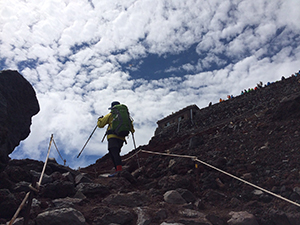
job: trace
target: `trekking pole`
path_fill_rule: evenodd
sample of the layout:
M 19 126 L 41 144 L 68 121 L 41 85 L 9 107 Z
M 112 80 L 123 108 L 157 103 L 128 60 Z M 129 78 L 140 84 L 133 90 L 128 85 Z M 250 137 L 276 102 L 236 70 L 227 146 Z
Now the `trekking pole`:
M 136 145 L 134 135 L 132 132 L 132 136 L 134 147 L 135 151 L 136 149 Z M 136 154 L 137 158 L 138 166 L 140 170 L 140 165 L 139 161 L 138 154 Z
M 107 134 L 107 132 L 106 132 L 103 137 L 101 142 L 103 142 Z
M 97 124 L 94 129 L 88 139 L 84 145 L 82 149 L 78 155 L 77 158 L 79 158 L 79 157 L 86 146 L 93 134 L 97 128 Z

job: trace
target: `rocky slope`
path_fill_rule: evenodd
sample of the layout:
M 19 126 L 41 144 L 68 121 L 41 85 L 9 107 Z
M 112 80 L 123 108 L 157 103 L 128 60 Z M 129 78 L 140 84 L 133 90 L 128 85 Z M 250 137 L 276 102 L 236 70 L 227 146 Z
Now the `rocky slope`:
M 51 161 L 47 165 L 46 174 L 39 192 L 34 194 L 28 224 L 74 224 L 159 224 L 214 225 L 252 224 L 267 225 L 293 225 L 300 224 L 300 207 L 295 204 L 300 203 L 300 185 L 299 154 L 300 89 L 299 77 L 293 76 L 260 89 L 208 107 L 200 110 L 192 121 L 184 120 L 179 127 L 177 123 L 163 129 L 157 129 L 154 136 L 146 146 L 141 146 L 123 157 L 124 170 L 119 177 L 107 178 L 100 175 L 112 172 L 112 164 L 107 154 L 94 164 L 76 171 Z M 11 160 L 0 176 L 0 224 L 9 221 L 29 189 L 28 187 L 34 178 L 38 179 L 44 163 L 28 159 L 22 160 Z M 292 201 L 292 203 L 266 193 L 188 157 L 177 157 L 177 155 L 194 156 L 198 159 Z M 23 209 L 16 224 L 23 224 L 22 217 L 26 215 L 26 209 Z M 141 150 L 146 150 L 165 154 L 163 155 L 151 154 Z

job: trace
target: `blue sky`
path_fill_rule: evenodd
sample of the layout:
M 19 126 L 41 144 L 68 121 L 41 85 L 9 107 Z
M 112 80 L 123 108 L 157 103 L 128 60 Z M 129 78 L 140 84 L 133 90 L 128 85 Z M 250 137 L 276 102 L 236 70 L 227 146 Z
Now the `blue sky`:
M 88 1 L 54 0 L 0 1 L 0 70 L 9 69 L 18 70 L 33 86 L 37 94 L 41 110 L 38 115 L 33 117 L 30 136 L 18 146 L 10 157 L 15 158 L 31 158 L 39 160 L 45 160 L 50 137 L 52 133 L 58 148 L 70 167 L 85 167 L 107 153 L 107 142 L 101 143 L 105 129 L 97 129 L 80 158 L 76 157 L 95 126 L 98 117 L 107 113 L 111 102 L 115 100 L 127 104 L 135 121 L 137 146 L 147 144 L 153 135 L 156 128 L 156 121 L 191 104 L 196 104 L 202 109 L 211 102 L 217 104 L 220 98 L 225 98 L 228 94 L 236 96 L 243 90 L 253 87 L 260 81 L 264 83 L 280 80 L 281 76 L 288 76 L 299 71 L 300 59 L 300 2 L 296 0 L 241 0 L 237 1 L 223 0 L 206 1 L 202 0 L 116 0 Z M 133 149 L 131 137 L 121 153 L 125 154 Z M 51 156 L 62 162 L 53 146 L 51 152 Z

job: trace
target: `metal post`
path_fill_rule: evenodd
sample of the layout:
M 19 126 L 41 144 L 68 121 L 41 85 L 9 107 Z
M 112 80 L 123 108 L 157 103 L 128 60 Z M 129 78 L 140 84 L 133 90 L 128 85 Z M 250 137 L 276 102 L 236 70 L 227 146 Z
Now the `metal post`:
M 180 125 L 181 117 L 179 117 L 178 120 L 178 124 L 177 133 L 179 133 L 180 129 Z
M 194 124 L 193 117 L 193 111 L 194 110 L 190 109 L 190 114 L 192 126 Z

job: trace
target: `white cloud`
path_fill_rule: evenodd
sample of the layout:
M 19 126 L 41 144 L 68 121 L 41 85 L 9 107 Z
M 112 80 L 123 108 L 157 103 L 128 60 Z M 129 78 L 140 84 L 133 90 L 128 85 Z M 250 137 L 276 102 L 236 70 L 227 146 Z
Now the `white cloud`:
M 282 26 L 287 26 L 292 29 L 296 31 L 300 29 L 300 25 L 298 22 L 300 19 L 299 10 L 300 6 L 300 2 L 296 0 L 291 0 L 287 1 L 281 1 L 278 3 L 280 7 L 280 10 L 278 10 L 278 18 L 277 22 Z
M 160 0 L 138 0 L 96 1 L 92 3 L 88 1 L 50 0 L 45 1 L 33 0 L 28 1 L 13 0 L 2 2 L 0 9 L 0 62 L 5 61 L 6 68 L 15 69 L 22 64 L 24 68 L 21 72 L 34 86 L 41 106 L 41 112 L 33 118 L 32 132 L 27 140 L 23 142 L 16 155 L 43 159 L 51 132 L 64 155 L 68 155 L 70 163 L 73 167 L 85 165 L 92 162 L 83 156 L 79 160 L 74 158 L 88 137 L 96 123 L 98 116 L 106 114 L 111 101 L 118 100 L 128 105 L 134 117 L 137 128 L 136 137 L 137 145 L 146 144 L 154 133 L 157 120 L 190 104 L 197 104 L 200 108 L 207 106 L 210 101 L 214 103 L 230 94 L 238 95 L 244 88 L 253 87 L 261 80 L 265 82 L 277 80 L 283 75 L 291 74 L 299 70 L 300 55 L 299 46 L 299 17 L 300 3 L 295 0 L 254 1 L 250 0 L 242 0 L 237 2 L 216 0 L 201 3 L 191 0 L 174 1 Z M 121 69 L 133 59 L 144 63 L 128 66 L 128 70 L 137 71 L 145 64 L 144 58 L 150 53 L 157 55 L 179 54 L 197 44 L 196 53 L 200 56 L 195 61 L 181 65 L 167 66 L 163 71 L 184 71 L 198 74 L 152 80 L 136 79 Z M 106 153 L 106 143 L 100 143 L 104 130 L 98 129 L 83 155 L 101 155 Z M 124 147 L 123 153 L 131 150 L 133 146 L 129 144 Z M 278 31 L 282 32 L 277 36 Z

